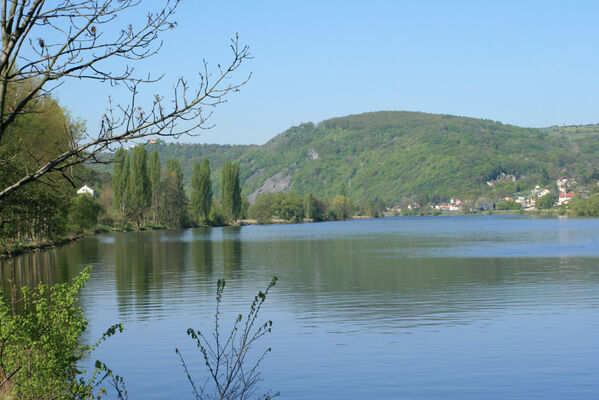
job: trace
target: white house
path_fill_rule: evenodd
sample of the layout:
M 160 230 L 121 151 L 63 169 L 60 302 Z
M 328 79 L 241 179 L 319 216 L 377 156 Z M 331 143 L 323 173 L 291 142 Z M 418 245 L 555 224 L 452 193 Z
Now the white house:
M 95 190 L 94 190 L 90 187 L 86 185 L 85 185 L 78 189 L 77 192 L 78 195 L 83 194 L 88 194 L 94 197 L 95 198 L 99 197 L 98 196 Z
M 538 196 L 539 198 L 544 196 L 550 193 L 550 191 L 546 189 L 544 189 L 538 193 Z

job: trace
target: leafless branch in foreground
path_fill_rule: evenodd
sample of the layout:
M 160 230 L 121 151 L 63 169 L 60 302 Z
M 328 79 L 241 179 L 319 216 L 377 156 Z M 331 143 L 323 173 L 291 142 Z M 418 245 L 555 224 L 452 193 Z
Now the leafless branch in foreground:
M 53 171 L 62 172 L 74 165 L 98 160 L 99 155 L 116 144 L 153 135 L 178 138 L 182 135 L 194 135 L 198 130 L 211 128 L 209 121 L 214 107 L 227 101 L 227 95 L 237 91 L 249 78 L 233 81 L 231 76 L 250 55 L 248 46 L 240 45 L 237 35 L 231 42 L 232 57 L 228 66 L 218 68 L 213 73 L 205 60 L 198 74 L 198 83 L 181 78 L 177 81 L 168 97 L 156 94 L 148 107 L 143 107 L 138 104 L 148 103 L 147 99 L 140 99 L 138 93 L 162 77 L 139 77 L 132 65 L 136 61 L 148 58 L 157 53 L 162 46 L 159 36 L 161 32 L 175 28 L 177 23 L 171 20 L 180 0 L 164 0 L 163 6 L 156 12 L 148 13 L 144 23 L 139 26 L 126 25 L 118 29 L 119 15 L 141 8 L 141 0 L 0 0 L 0 29 L 2 36 L 2 52 L 0 56 L 0 147 L 3 138 L 20 115 L 35 111 L 36 104 L 68 79 L 84 79 L 125 85 L 131 95 L 126 104 L 109 103 L 98 130 L 71 141 L 68 149 L 50 159 L 40 160 L 35 170 L 27 172 L 18 178 L 0 186 L 0 200 L 27 184 Z M 125 59 L 125 68 L 119 72 L 111 71 L 106 60 Z M 10 162 L 5 155 L 0 164 Z

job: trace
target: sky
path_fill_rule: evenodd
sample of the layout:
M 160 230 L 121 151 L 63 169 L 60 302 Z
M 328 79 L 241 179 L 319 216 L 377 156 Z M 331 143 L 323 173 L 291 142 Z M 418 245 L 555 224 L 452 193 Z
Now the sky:
M 164 74 L 162 80 L 142 95 L 152 99 L 154 93 L 169 94 L 178 77 L 182 76 L 193 84 L 204 58 L 210 66 L 225 65 L 230 59 L 229 41 L 238 32 L 241 42 L 249 46 L 253 57 L 235 73 L 233 80 L 243 80 L 251 71 L 252 77 L 242 89 L 213 110 L 212 122 L 216 126 L 197 137 L 182 137 L 181 142 L 232 144 L 262 144 L 292 126 L 358 113 L 383 110 L 402 110 L 449 114 L 488 119 L 526 127 L 599 123 L 599 2 L 595 1 L 358 1 L 217 1 L 183 0 L 175 16 L 177 28 L 164 34 L 161 53 L 135 66 L 140 73 Z M 76 117 L 86 120 L 89 132 L 97 128 L 109 95 L 122 102 L 127 102 L 126 93 L 105 85 L 77 81 L 66 83 L 57 90 L 58 100 Z M 135 18 L 142 18 L 159 0 L 143 1 Z

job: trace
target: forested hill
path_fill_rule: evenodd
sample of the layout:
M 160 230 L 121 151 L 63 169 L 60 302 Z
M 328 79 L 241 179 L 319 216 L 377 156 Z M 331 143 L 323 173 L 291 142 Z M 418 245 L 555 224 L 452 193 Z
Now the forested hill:
M 373 112 L 327 120 L 317 124 L 307 123 L 287 130 L 261 146 L 171 145 L 149 145 L 148 150 L 158 149 L 163 161 L 169 157 L 180 158 L 187 178 L 191 175 L 191 164 L 206 155 L 217 168 L 225 159 L 240 162 L 243 191 L 251 200 L 261 193 L 272 191 L 293 191 L 303 195 L 311 192 L 329 198 L 344 191 L 353 199 L 379 198 L 388 203 L 409 199 L 429 201 L 460 197 L 507 194 L 554 182 L 558 176 L 566 175 L 584 183 L 599 178 L 599 127 L 595 125 L 576 127 L 557 127 L 541 129 L 522 128 L 493 121 L 454 116 L 411 112 Z M 486 183 L 503 174 L 518 178 L 500 180 L 492 188 Z

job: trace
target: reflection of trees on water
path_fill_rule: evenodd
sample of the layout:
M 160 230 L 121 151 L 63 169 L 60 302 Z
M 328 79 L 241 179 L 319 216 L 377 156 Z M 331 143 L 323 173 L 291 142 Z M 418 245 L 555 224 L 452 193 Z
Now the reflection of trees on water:
M 209 279 L 212 277 L 214 268 L 214 259 L 212 237 L 212 233 L 213 229 L 209 227 L 201 227 L 193 230 L 193 239 L 191 245 L 192 260 L 195 271 L 204 279 Z
M 244 251 L 244 263 L 259 275 L 277 275 L 281 283 L 293 293 L 292 309 L 297 308 L 299 313 L 305 313 L 307 309 L 328 319 L 345 321 L 357 319 L 366 321 L 405 320 L 406 325 L 424 320 L 445 323 L 464 319 L 464 315 L 493 312 L 515 303 L 526 305 L 535 294 L 551 292 L 552 288 L 570 282 L 576 285 L 582 277 L 599 282 L 599 271 L 591 269 L 593 262 L 580 258 L 565 273 L 559 258 L 505 257 L 443 257 L 409 256 L 423 249 L 422 243 L 415 241 L 401 241 L 383 237 L 362 238 L 329 238 L 321 240 L 305 240 L 253 241 Z
M 148 309 L 145 305 L 150 302 L 161 305 L 165 291 L 174 291 L 182 287 L 187 260 L 189 243 L 180 240 L 181 231 L 177 230 L 137 232 L 115 235 L 114 247 L 115 280 L 117 292 L 117 301 L 121 312 L 130 313 L 132 306 L 138 313 Z
M 222 228 L 223 238 L 222 244 L 223 258 L 223 265 L 224 275 L 226 279 L 237 279 L 241 277 L 242 263 L 241 227 L 237 226 L 231 226 Z
M 54 284 L 57 282 L 56 277 L 56 257 L 55 250 L 52 249 L 47 251 L 41 252 L 23 254 L 13 258 L 0 260 L 0 277 L 2 284 L 2 293 L 9 298 L 13 285 L 19 293 L 23 286 L 35 286 L 40 283 Z
M 93 238 L 84 238 L 78 242 L 57 248 L 52 248 L 37 252 L 27 253 L 8 259 L 0 259 L 0 278 L 2 293 L 9 298 L 13 292 L 20 294 L 23 286 L 35 286 L 41 283 L 51 285 L 59 283 L 70 282 L 78 275 L 83 268 L 92 262 L 97 260 L 100 255 L 97 241 Z

